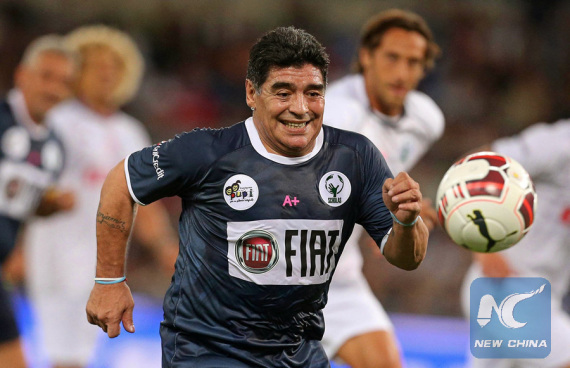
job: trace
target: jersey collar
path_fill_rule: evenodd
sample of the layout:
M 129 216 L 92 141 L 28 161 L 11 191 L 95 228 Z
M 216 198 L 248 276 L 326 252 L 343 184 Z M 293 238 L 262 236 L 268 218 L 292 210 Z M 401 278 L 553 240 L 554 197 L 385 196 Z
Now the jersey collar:
M 38 124 L 33 121 L 29 114 L 23 94 L 18 88 L 8 91 L 7 100 L 13 112 L 16 122 L 25 128 L 33 138 L 38 140 L 45 139 L 49 135 L 49 131 L 44 124 Z
M 302 163 L 308 161 L 319 153 L 323 145 L 324 139 L 324 135 L 322 127 L 316 139 L 314 149 L 306 155 L 299 157 L 288 157 L 268 152 L 262 142 L 258 132 L 254 125 L 253 118 L 249 117 L 245 122 L 246 129 L 253 147 L 257 153 L 266 158 L 277 163 L 287 165 L 293 165 Z

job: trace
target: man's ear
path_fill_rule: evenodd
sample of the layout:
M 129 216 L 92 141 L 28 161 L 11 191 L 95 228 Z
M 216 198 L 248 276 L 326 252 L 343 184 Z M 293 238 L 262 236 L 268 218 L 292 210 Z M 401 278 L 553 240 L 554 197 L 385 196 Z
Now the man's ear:
M 246 79 L 245 83 L 246 97 L 246 102 L 249 107 L 253 109 L 256 107 L 255 104 L 255 99 L 254 97 L 256 93 L 257 93 L 253 84 L 249 79 Z
M 363 47 L 358 51 L 359 62 L 363 70 L 368 70 L 371 64 L 372 52 L 368 49 L 364 47 Z
M 19 88 L 21 88 L 21 87 L 24 82 L 26 74 L 27 71 L 26 71 L 25 67 L 21 66 L 18 66 L 15 71 L 14 74 L 14 85 Z

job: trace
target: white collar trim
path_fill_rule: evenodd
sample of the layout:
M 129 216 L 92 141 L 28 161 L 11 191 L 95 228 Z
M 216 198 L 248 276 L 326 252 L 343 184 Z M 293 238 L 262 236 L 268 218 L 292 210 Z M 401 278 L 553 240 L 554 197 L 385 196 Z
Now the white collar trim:
M 252 116 L 245 121 L 246 129 L 253 147 L 257 153 L 266 158 L 277 163 L 287 165 L 293 165 L 303 163 L 311 159 L 319 153 L 324 143 L 324 135 L 322 127 L 315 141 L 315 145 L 312 151 L 306 155 L 299 157 L 288 157 L 268 152 L 262 142 L 258 132 L 254 124 Z
M 10 90 L 7 96 L 7 100 L 13 112 L 16 122 L 26 128 L 26 129 L 33 138 L 38 139 L 45 139 L 49 135 L 49 131 L 45 125 L 34 122 L 29 114 L 23 94 L 19 89 L 15 88 L 15 89 Z

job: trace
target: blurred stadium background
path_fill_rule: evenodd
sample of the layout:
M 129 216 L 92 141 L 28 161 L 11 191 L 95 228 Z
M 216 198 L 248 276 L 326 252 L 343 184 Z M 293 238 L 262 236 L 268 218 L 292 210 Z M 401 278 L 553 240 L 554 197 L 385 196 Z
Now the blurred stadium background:
M 145 54 L 147 65 L 144 83 L 137 97 L 125 110 L 146 124 L 154 142 L 169 138 L 177 132 L 205 126 L 216 127 L 226 126 L 242 120 L 250 114 L 245 102 L 244 83 L 249 46 L 264 32 L 280 25 L 294 25 L 308 30 L 326 46 L 331 56 L 330 81 L 349 72 L 361 26 L 371 14 L 394 6 L 416 11 L 428 21 L 443 52 L 434 69 L 419 88 L 432 96 L 444 112 L 447 124 L 445 134 L 411 174 L 421 183 L 425 197 L 434 197 L 440 178 L 452 162 L 464 152 L 498 137 L 514 133 L 534 122 L 555 120 L 570 115 L 570 2 L 559 0 L 473 0 L 451 1 L 440 0 L 412 1 L 316 0 L 311 1 L 217 0 L 0 0 L 0 89 L 4 95 L 12 84 L 12 73 L 26 45 L 37 36 L 47 33 L 65 33 L 82 24 L 103 23 L 117 27 L 133 35 Z M 377 260 L 365 262 L 365 272 L 375 292 L 394 319 L 409 367 L 462 367 L 467 353 L 468 329 L 460 317 L 458 291 L 461 279 L 470 259 L 469 252 L 451 243 L 439 228 L 431 235 L 427 259 L 419 269 L 408 274 Z M 95 367 L 156 367 L 161 364 L 157 322 L 161 319 L 161 298 L 169 281 L 158 269 L 144 250 L 133 243 L 128 266 L 129 284 L 137 294 L 135 321 L 138 331 L 133 337 L 123 334 L 114 342 L 102 338 Z M 27 303 L 24 288 L 16 283 L 16 301 L 33 367 L 44 367 L 41 352 L 36 350 L 33 311 Z M 176 200 L 169 200 L 173 223 L 177 222 L 178 205 Z

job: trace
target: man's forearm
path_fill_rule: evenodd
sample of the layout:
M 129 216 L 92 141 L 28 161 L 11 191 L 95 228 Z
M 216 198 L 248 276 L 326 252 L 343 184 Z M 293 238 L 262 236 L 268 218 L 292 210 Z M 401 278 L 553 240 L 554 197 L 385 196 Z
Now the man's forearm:
M 384 248 L 384 256 L 390 263 L 404 270 L 413 270 L 417 268 L 424 259 L 427 249 L 427 245 L 429 234 L 428 229 L 420 218 L 415 225 L 410 227 L 405 227 L 399 224 L 394 223 L 390 234 Z
M 128 191 L 125 175 L 123 168 L 123 164 L 121 161 L 109 174 L 106 179 L 101 192 L 101 197 L 99 207 L 97 213 L 96 228 L 97 240 L 97 260 L 96 277 L 112 278 L 124 276 L 127 244 L 132 227 L 134 216 L 135 205 Z

